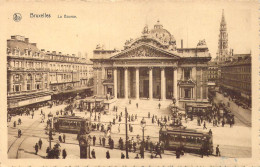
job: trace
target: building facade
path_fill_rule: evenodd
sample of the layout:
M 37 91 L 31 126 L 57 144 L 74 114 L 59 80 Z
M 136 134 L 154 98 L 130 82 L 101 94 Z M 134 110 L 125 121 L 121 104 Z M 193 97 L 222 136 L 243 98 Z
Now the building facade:
M 88 61 L 84 58 L 77 57 L 74 55 L 65 55 L 61 53 L 51 52 L 43 50 L 39 50 L 36 43 L 30 43 L 28 38 L 19 35 L 10 37 L 12 38 L 7 40 L 7 88 L 8 108 L 12 108 L 19 107 L 51 99 L 51 95 L 61 93 L 65 91 L 74 90 L 78 88 L 84 88 L 88 86 L 89 80 L 92 76 L 93 72 L 92 66 L 92 62 Z
M 249 106 L 251 106 L 251 98 L 252 100 L 251 93 L 251 54 L 241 54 L 237 55 L 234 55 L 233 61 L 227 62 L 221 66 L 221 74 L 220 85 L 222 90 L 226 92 L 230 95 L 235 98 L 239 98 L 242 101 Z
M 218 81 L 219 83 L 219 75 L 220 77 L 219 72 L 219 70 L 218 65 L 216 61 L 212 61 L 208 63 L 208 81 L 212 83 L 213 85 L 214 83 L 216 87 L 217 86 L 219 85 Z
M 142 98 L 151 99 L 160 99 L 162 100 L 175 98 L 179 106 L 184 107 L 185 102 L 207 102 L 208 92 L 207 82 L 208 84 L 207 73 L 208 68 L 207 64 L 211 57 L 208 51 L 205 40 L 200 40 L 196 48 L 177 48 L 175 38 L 158 21 L 150 31 L 146 25 L 144 28 L 141 37 L 134 40 L 132 39 L 126 41 L 123 50 L 119 51 L 115 50 L 105 50 L 98 46 L 94 51 L 93 58 L 94 80 L 94 94 L 98 96 L 103 96 L 110 95 L 116 98 L 134 98 L 138 99 Z

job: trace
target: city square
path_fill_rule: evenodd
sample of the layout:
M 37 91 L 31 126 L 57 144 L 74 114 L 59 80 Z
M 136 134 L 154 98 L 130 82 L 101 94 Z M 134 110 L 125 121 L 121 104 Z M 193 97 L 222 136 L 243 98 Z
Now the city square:
M 213 57 L 206 39 L 196 39 L 195 45 L 187 47 L 182 39 L 178 41 L 164 26 L 158 18 L 153 25 L 146 24 L 135 39 L 130 38 L 122 44 L 123 49 L 106 49 L 103 45 L 97 44 L 91 57 L 86 54 L 66 54 L 55 51 L 50 52 L 38 48 L 36 43 L 30 42 L 29 38 L 21 35 L 13 35 L 7 42 L 7 101 L 8 159 L 113 159 L 196 158 L 214 159 L 219 158 L 248 158 L 252 156 L 252 143 L 251 139 L 252 119 L 251 70 L 251 53 L 234 54 L 233 49 L 228 49 L 228 34 L 224 10 L 222 10 L 219 29 L 217 53 Z

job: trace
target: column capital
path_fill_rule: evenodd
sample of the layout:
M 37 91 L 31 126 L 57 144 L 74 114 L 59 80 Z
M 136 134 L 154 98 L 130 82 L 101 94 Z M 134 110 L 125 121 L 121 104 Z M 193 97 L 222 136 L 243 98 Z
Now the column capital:
M 135 67 L 135 69 L 140 69 L 140 67 Z
M 154 68 L 152 67 L 148 67 L 149 70 L 152 70 Z
M 173 67 L 173 70 L 177 70 L 177 67 Z
M 123 67 L 125 71 L 126 69 L 127 71 L 128 67 Z
M 165 70 L 166 67 L 163 66 L 159 68 L 162 70 Z

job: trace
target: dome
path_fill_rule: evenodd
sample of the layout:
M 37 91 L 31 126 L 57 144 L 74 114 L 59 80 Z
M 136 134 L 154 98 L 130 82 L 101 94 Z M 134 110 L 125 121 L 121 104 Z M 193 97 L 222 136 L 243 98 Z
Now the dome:
M 161 42 L 165 44 L 169 44 L 173 42 L 174 43 L 176 42 L 174 37 L 167 30 L 163 28 L 162 23 L 161 25 L 159 19 L 155 25 L 154 24 L 154 29 L 150 30 L 150 37 L 151 35 L 154 39 L 155 38 Z

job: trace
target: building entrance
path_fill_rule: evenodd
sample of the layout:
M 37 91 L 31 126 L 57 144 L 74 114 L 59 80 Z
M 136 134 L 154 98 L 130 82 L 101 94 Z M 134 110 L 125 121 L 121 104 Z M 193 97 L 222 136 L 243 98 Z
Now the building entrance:
M 143 83 L 143 87 L 144 97 L 148 98 L 149 96 L 149 80 L 144 80 Z

